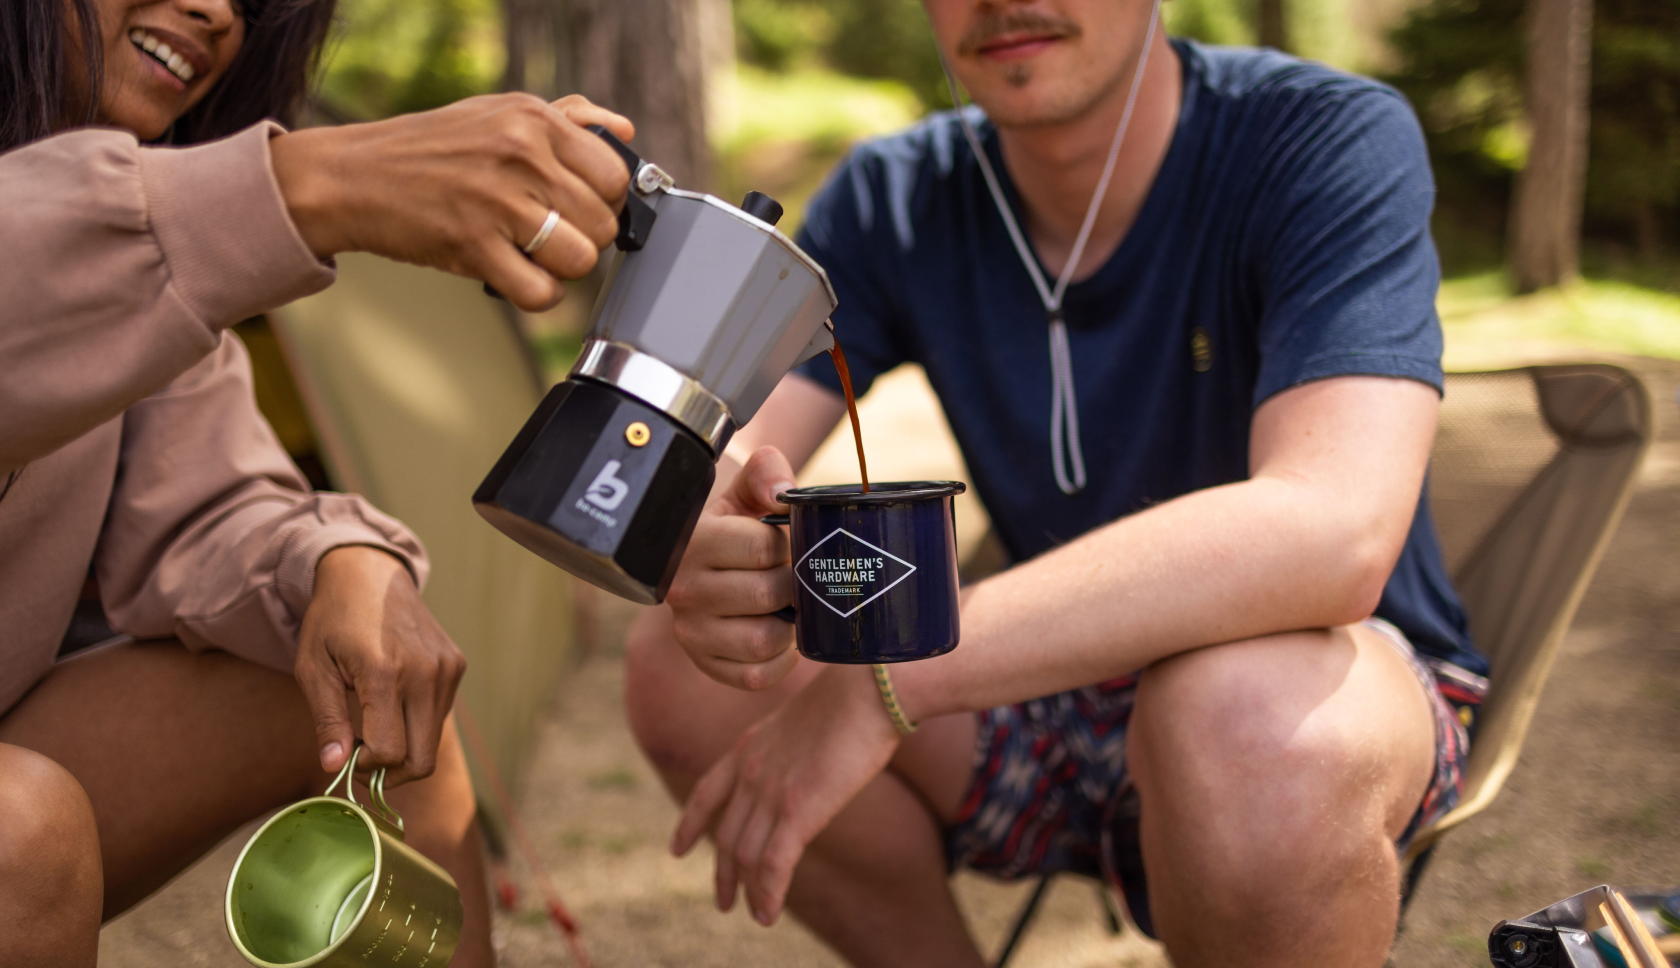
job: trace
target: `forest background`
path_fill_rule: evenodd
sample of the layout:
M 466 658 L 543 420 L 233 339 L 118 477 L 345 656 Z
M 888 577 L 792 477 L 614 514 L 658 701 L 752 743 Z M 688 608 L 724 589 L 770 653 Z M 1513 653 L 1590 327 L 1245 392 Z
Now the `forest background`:
M 435 107 L 471 95 L 511 88 L 555 96 L 575 89 L 612 101 L 643 126 L 642 151 L 676 172 L 680 181 L 732 198 L 757 188 L 786 203 L 791 233 L 807 199 L 853 142 L 900 128 L 950 103 L 918 0 L 341 0 L 341 22 L 316 100 L 324 120 L 361 120 Z M 1524 104 L 1525 0 L 1169 0 L 1163 13 L 1171 33 L 1217 44 L 1267 44 L 1393 84 L 1411 100 L 1428 136 L 1438 187 L 1435 235 L 1446 277 L 1440 308 L 1450 331 L 1476 343 L 1518 338 L 1680 358 L 1680 0 L 1567 0 L 1591 12 L 1590 83 L 1579 282 L 1517 301 L 1505 260 L 1514 191 L 1533 137 Z M 540 337 L 554 364 L 561 366 L 574 342 L 577 319 L 551 325 Z M 648 71 L 647 63 L 671 64 L 669 71 Z

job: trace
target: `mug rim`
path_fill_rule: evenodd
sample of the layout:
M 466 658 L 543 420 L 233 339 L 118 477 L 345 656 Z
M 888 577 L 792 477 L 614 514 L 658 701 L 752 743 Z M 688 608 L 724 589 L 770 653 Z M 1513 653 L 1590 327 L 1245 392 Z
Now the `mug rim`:
M 294 802 L 265 822 L 243 847 L 233 867 L 224 904 L 224 919 L 230 938 L 243 958 L 258 968 L 308 968 L 318 964 L 340 949 L 352 933 L 350 929 L 319 952 L 301 961 L 287 962 L 270 962 L 249 951 L 236 928 L 234 917 L 234 901 L 237 885 L 237 876 L 250 850 L 265 833 L 294 810 L 317 803 L 326 803 L 351 808 L 359 818 L 372 838 L 375 864 L 373 874 L 375 885 L 379 882 L 384 864 L 384 846 L 380 838 L 380 830 L 372 814 L 359 804 L 337 796 L 324 794 Z M 351 925 L 358 924 L 371 904 L 374 893 L 370 890 Z
M 965 492 L 968 486 L 962 481 L 901 481 L 872 483 L 868 493 L 862 493 L 860 484 L 825 485 L 795 488 L 775 495 L 778 501 L 789 506 L 802 505 L 877 505 L 918 501 L 954 496 Z

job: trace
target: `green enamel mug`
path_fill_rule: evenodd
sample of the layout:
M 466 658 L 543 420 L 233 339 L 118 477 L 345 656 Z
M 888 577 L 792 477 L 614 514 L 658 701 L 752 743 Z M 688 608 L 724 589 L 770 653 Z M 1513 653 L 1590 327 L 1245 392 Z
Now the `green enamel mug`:
M 295 803 L 266 822 L 243 848 L 230 877 L 225 902 L 226 927 L 235 946 L 246 960 L 260 968 L 365 968 L 371 964 L 396 968 L 445 968 L 458 944 L 463 918 L 460 894 L 450 874 L 403 842 L 403 819 L 385 802 L 383 768 L 371 775 L 368 806 L 357 803 L 351 781 L 360 745 L 323 795 Z M 344 797 L 330 795 L 342 781 Z

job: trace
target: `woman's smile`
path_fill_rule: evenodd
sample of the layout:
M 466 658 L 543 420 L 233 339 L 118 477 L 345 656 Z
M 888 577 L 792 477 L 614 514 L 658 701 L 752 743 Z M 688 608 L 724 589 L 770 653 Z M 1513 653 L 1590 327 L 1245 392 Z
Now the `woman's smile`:
M 181 82 L 182 87 L 191 82 L 195 75 L 203 71 L 208 58 L 204 53 L 192 50 L 194 45 L 182 38 L 164 31 L 151 30 L 141 27 L 133 27 L 129 33 L 129 41 L 141 54 L 156 63 Z
M 104 24 L 104 84 L 98 101 L 101 121 L 134 131 L 143 141 L 161 137 L 176 120 L 197 104 L 229 69 L 245 37 L 245 24 L 231 0 L 99 0 Z

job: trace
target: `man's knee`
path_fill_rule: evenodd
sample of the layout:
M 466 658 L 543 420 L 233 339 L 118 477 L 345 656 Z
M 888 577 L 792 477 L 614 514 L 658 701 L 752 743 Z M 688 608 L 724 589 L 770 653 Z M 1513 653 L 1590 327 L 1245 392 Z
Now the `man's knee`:
M 1388 764 L 1385 749 L 1351 718 L 1347 695 L 1337 695 L 1353 668 L 1358 648 L 1345 630 L 1294 633 L 1206 648 L 1168 659 L 1148 669 L 1140 681 L 1131 739 L 1132 761 L 1147 811 L 1149 798 L 1159 801 L 1177 816 L 1204 826 L 1223 848 L 1227 862 L 1239 865 L 1245 857 L 1262 866 L 1277 862 L 1279 856 L 1365 850 L 1384 820 L 1380 797 Z
M 0 744 L 0 905 L 20 915 L 31 909 L 51 916 L 55 921 L 91 915 L 93 929 L 97 928 L 103 895 L 98 831 L 92 808 L 84 790 L 69 772 L 49 758 L 20 747 Z M 15 892 L 7 889 L 8 885 L 24 889 Z
M 660 609 L 647 609 L 632 626 L 626 642 L 625 704 L 632 733 L 640 749 L 656 769 L 667 778 L 681 777 L 698 778 L 717 756 L 703 740 L 703 731 L 697 728 L 704 711 L 695 690 L 698 673 L 672 637 L 668 616 Z
M 674 639 L 668 609 L 647 609 L 632 626 L 627 640 L 625 699 L 630 726 L 637 743 L 674 792 L 681 794 L 735 744 L 742 732 L 801 690 L 818 670 L 814 663 L 802 663 L 773 687 L 752 693 L 716 682 L 703 674 Z

